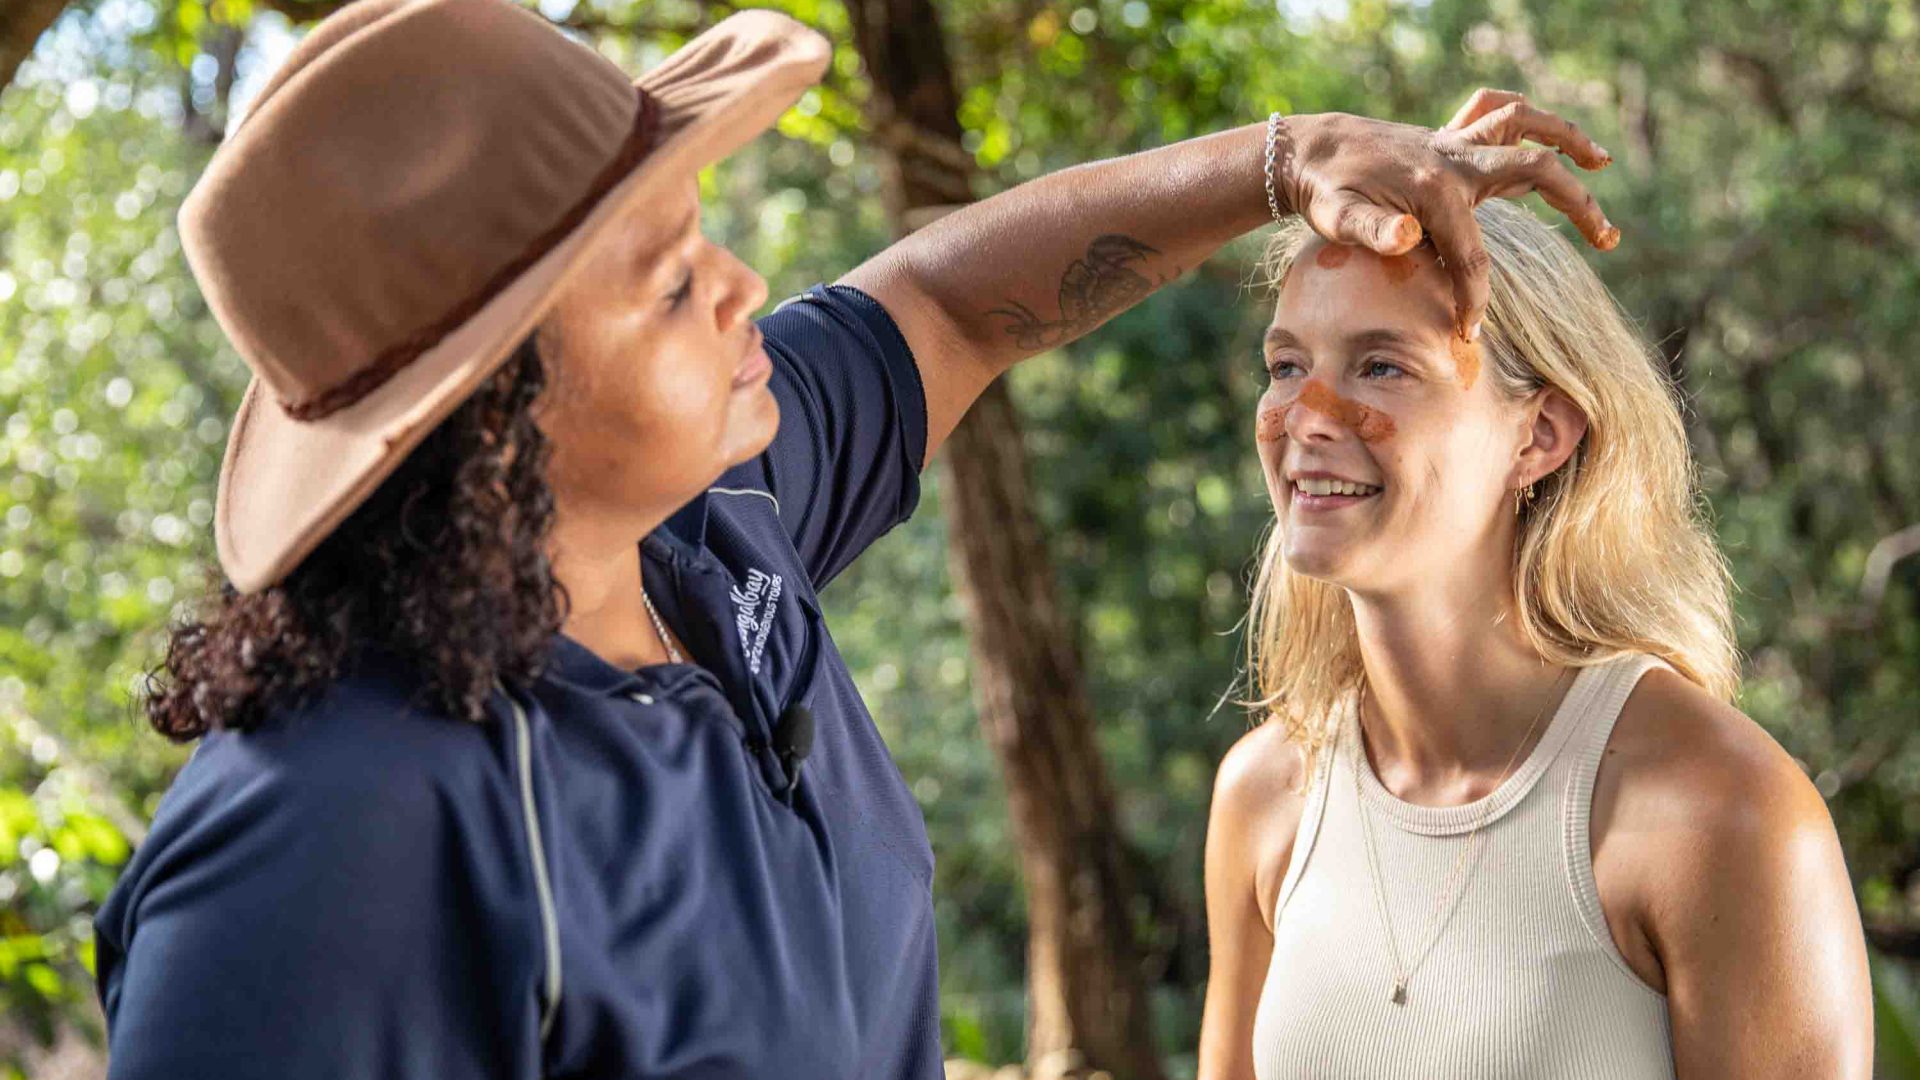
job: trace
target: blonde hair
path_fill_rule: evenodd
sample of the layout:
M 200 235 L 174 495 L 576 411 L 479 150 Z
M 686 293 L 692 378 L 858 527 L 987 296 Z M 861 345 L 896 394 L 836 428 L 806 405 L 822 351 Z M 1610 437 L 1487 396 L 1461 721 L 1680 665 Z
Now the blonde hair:
M 1523 208 L 1496 198 L 1475 209 L 1491 261 L 1491 295 L 1480 343 L 1495 394 L 1515 402 L 1549 384 L 1568 395 L 1589 420 L 1585 437 L 1562 467 L 1536 482 L 1536 495 L 1517 523 L 1513 577 L 1519 630 L 1531 647 L 1553 664 L 1580 668 L 1636 651 L 1657 655 L 1717 699 L 1731 702 L 1739 688 L 1739 658 L 1731 611 L 1732 579 L 1709 525 L 1677 398 L 1663 364 L 1591 269 L 1565 239 Z M 1264 543 L 1247 621 L 1247 678 L 1256 697 L 1244 702 L 1258 719 L 1278 720 L 1307 758 L 1306 776 L 1333 735 L 1334 709 L 1365 680 L 1352 610 L 1344 589 L 1296 572 L 1284 562 L 1284 536 L 1275 519 Z M 1296 218 L 1275 233 L 1260 263 L 1274 292 L 1313 233 Z

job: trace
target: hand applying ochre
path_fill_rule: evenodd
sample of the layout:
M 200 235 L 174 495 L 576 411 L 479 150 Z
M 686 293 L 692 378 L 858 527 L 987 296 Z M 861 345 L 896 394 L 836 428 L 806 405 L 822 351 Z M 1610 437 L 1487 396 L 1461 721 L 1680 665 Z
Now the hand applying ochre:
M 1440 130 L 1334 113 L 1286 117 L 1275 161 L 1276 187 L 1282 210 L 1304 215 L 1317 232 L 1336 242 L 1364 246 L 1386 256 L 1403 254 L 1420 243 L 1425 228 L 1452 279 L 1459 336 L 1475 341 L 1488 301 L 1487 256 L 1472 208 L 1484 200 L 1538 191 L 1549 205 L 1567 215 L 1596 249 L 1612 250 L 1620 236 L 1591 195 L 1548 147 L 1567 153 L 1582 168 L 1593 170 L 1609 165 L 1612 157 L 1570 122 L 1526 102 L 1518 92 L 1482 89 Z M 1528 138 L 1546 146 L 1522 147 Z

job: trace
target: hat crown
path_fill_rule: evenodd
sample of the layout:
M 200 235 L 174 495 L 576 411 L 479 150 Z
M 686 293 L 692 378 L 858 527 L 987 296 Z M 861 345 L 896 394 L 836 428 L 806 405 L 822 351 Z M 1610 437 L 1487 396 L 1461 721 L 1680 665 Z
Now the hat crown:
M 597 195 L 612 167 L 630 168 L 646 101 L 616 64 L 559 33 L 538 15 L 503 0 L 359 0 L 317 27 L 295 48 L 213 159 L 183 204 L 179 221 L 183 249 L 213 313 L 246 362 L 285 405 L 343 403 L 438 334 L 552 239 L 557 226 Z

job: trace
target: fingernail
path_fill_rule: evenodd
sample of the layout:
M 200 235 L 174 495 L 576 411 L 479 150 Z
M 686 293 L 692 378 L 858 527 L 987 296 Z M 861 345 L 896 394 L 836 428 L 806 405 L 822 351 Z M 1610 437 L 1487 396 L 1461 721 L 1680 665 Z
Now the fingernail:
M 1475 320 L 1468 329 L 1467 340 L 1471 342 L 1477 342 L 1481 334 L 1482 324 L 1482 320 Z
M 1603 250 L 1610 250 L 1618 244 L 1621 237 L 1621 231 L 1608 220 L 1603 220 L 1603 227 L 1601 235 L 1602 246 Z

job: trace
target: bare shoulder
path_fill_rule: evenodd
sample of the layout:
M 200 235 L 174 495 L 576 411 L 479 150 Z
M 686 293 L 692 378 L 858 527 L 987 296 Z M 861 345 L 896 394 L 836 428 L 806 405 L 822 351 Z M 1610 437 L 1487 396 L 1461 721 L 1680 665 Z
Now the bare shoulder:
M 1675 826 L 1691 823 L 1695 830 L 1735 826 L 1741 822 L 1763 820 L 1774 823 L 1813 813 L 1826 820 L 1824 801 L 1796 761 L 1764 728 L 1734 706 L 1718 700 L 1670 669 L 1658 666 L 1645 673 L 1625 702 L 1603 756 L 1602 773 L 1608 775 L 1623 810 L 1634 810 L 1640 823 Z
M 1656 957 L 1671 1020 L 1675 1060 L 1681 1075 L 1796 1076 L 1867 1076 L 1871 1059 L 1871 1001 L 1864 938 L 1845 858 L 1825 801 L 1796 761 L 1755 721 L 1662 668 L 1645 675 L 1618 720 L 1616 792 L 1625 884 L 1635 898 L 1647 944 Z
M 1630 902 L 1631 916 L 1653 950 L 1665 954 L 1689 922 L 1713 917 L 1705 906 L 1725 902 L 1730 874 L 1754 877 L 1745 884 L 1764 890 L 1772 884 L 1756 878 L 1795 864 L 1795 847 L 1838 842 L 1825 802 L 1794 758 L 1757 722 L 1669 669 L 1657 666 L 1643 676 L 1622 708 L 1596 776 L 1593 809 L 1597 834 L 1604 820 L 1608 839 L 1595 834 L 1597 876 L 1601 863 L 1598 846 L 1610 842 L 1618 854 L 1607 860 L 1621 886 L 1615 894 Z
M 1302 749 L 1288 738 L 1280 725 L 1269 722 L 1251 729 L 1234 744 L 1222 760 L 1216 776 L 1209 818 L 1209 834 L 1218 836 L 1244 873 L 1250 873 L 1266 926 L 1272 930 L 1273 906 L 1287 866 L 1306 797 L 1305 764 Z

